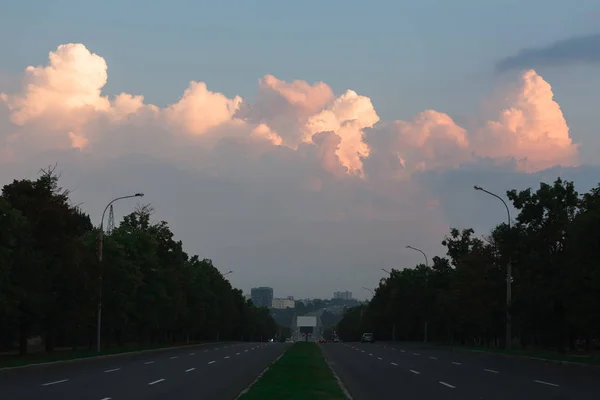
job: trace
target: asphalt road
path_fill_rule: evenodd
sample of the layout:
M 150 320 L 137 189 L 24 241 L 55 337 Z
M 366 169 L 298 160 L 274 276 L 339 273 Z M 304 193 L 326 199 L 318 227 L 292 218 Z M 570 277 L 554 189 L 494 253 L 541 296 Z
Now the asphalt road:
M 356 400 L 414 399 L 425 400 L 433 399 L 490 400 L 575 400 L 600 399 L 600 368 L 574 365 L 565 365 L 521 358 L 412 344 L 359 343 L 322 344 L 324 354 L 352 396 Z
M 126 355 L 94 360 L 94 359 L 9 370 L 0 371 L 0 399 L 5 400 L 109 400 L 207 399 L 224 400 L 235 399 L 239 393 L 252 383 L 266 367 L 284 352 L 290 346 L 282 343 L 215 343 L 147 353 Z

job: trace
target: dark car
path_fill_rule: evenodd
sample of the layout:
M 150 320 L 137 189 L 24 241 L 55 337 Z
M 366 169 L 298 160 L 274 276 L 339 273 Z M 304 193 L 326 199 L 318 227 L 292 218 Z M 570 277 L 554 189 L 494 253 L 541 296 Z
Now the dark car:
M 374 343 L 374 337 L 372 333 L 363 333 L 362 337 L 361 338 L 361 343 Z

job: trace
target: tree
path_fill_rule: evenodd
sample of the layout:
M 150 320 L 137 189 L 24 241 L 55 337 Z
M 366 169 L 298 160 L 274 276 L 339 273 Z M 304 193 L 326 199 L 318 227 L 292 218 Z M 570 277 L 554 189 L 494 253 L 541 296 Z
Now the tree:
M 69 203 L 69 192 L 58 185 L 59 177 L 52 168 L 43 171 L 37 180 L 16 180 L 3 187 L 0 199 L 0 348 L 10 349 L 17 340 L 21 354 L 27 353 L 29 337 L 42 336 L 47 352 L 59 347 L 94 346 L 97 306 L 101 295 L 103 304 L 103 333 L 104 345 L 181 343 L 196 340 L 253 340 L 273 338 L 279 329 L 267 309 L 256 308 L 242 296 L 242 292 L 232 287 L 210 260 L 188 255 L 165 221 L 153 221 L 153 209 L 149 206 L 140 207 L 125 217 L 120 225 L 104 238 L 103 263 L 97 261 L 98 231 L 91 223 L 89 216 Z
M 510 260 L 513 272 L 511 312 L 513 319 L 513 338 L 523 345 L 564 351 L 575 348 L 583 342 L 590 351 L 600 331 L 600 313 L 596 310 L 600 297 L 600 219 L 600 186 L 581 196 L 576 191 L 573 183 L 558 179 L 552 184 L 541 183 L 537 190 L 507 191 L 507 197 L 518 211 L 515 225 L 501 224 L 494 228 L 488 237 L 478 239 L 472 229 L 458 230 L 453 228 L 442 243 L 446 248 L 446 258 L 434 257 L 431 269 L 419 264 L 416 268 L 393 271 L 390 277 L 382 280 L 368 306 L 348 310 L 338 325 L 338 331 L 356 340 L 361 331 L 374 330 L 378 338 L 389 338 L 390 327 L 395 325 L 399 330 L 397 337 L 406 340 L 422 340 L 423 320 L 428 319 L 430 340 L 489 346 L 500 346 L 504 340 L 506 301 L 506 265 Z

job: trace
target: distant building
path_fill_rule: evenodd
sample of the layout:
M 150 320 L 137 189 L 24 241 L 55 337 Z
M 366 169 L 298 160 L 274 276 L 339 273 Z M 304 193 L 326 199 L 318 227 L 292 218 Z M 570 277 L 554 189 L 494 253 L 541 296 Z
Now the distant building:
M 352 292 L 348 291 L 337 291 L 339 292 L 334 292 L 334 299 L 348 300 L 352 300 Z
M 256 288 L 251 288 L 251 299 L 253 304 L 258 307 L 272 307 L 273 297 L 273 288 L 269 287 L 260 287 Z
M 295 302 L 292 296 L 292 298 L 287 297 L 289 298 L 274 298 L 272 301 L 272 308 L 277 309 L 295 308 Z

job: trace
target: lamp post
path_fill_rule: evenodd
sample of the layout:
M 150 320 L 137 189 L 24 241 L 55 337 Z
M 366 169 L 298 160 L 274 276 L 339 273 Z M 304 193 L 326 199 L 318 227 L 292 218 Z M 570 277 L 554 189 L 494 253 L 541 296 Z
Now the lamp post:
M 100 266 L 99 293 L 99 299 L 97 309 L 97 352 L 99 353 L 101 350 L 101 333 L 102 311 L 102 290 L 103 276 L 101 267 L 103 259 L 103 239 L 104 237 L 103 222 L 106 212 L 111 205 L 115 202 L 119 200 L 137 197 L 142 197 L 145 195 L 142 193 L 135 193 L 137 194 L 119 197 L 118 197 L 109 202 L 105 208 L 103 212 L 100 226 L 99 237 L 98 255 L 98 259 Z
M 373 290 L 366 287 L 361 287 L 364 289 L 371 292 L 374 297 L 374 292 Z
M 423 255 L 425 259 L 425 263 L 426 267 L 429 267 L 428 262 L 428 258 L 424 251 L 415 247 L 408 245 L 405 247 L 419 252 Z M 427 336 L 428 326 L 427 316 L 426 314 L 426 319 L 424 323 L 424 341 L 426 344 L 427 340 Z M 425 279 L 426 287 L 427 288 L 428 279 L 426 275 L 426 281 Z
M 512 343 L 511 321 L 510 306 L 512 295 L 512 267 L 509 253 L 509 258 L 507 263 L 506 274 L 506 345 L 505 343 L 506 349 L 510 349 Z M 485 189 L 480 186 L 476 185 L 474 187 L 475 190 L 484 192 L 498 199 L 502 202 L 506 209 L 507 215 L 507 225 L 510 232 L 511 226 L 511 220 L 510 211 L 508 206 L 506 202 L 500 196 Z
M 395 341 L 395 338 L 396 326 L 395 322 L 393 322 L 392 327 L 392 340 Z M 383 271 L 389 274 L 390 278 L 392 276 L 392 272 L 387 270 L 388 269 L 382 268 L 382 272 Z

